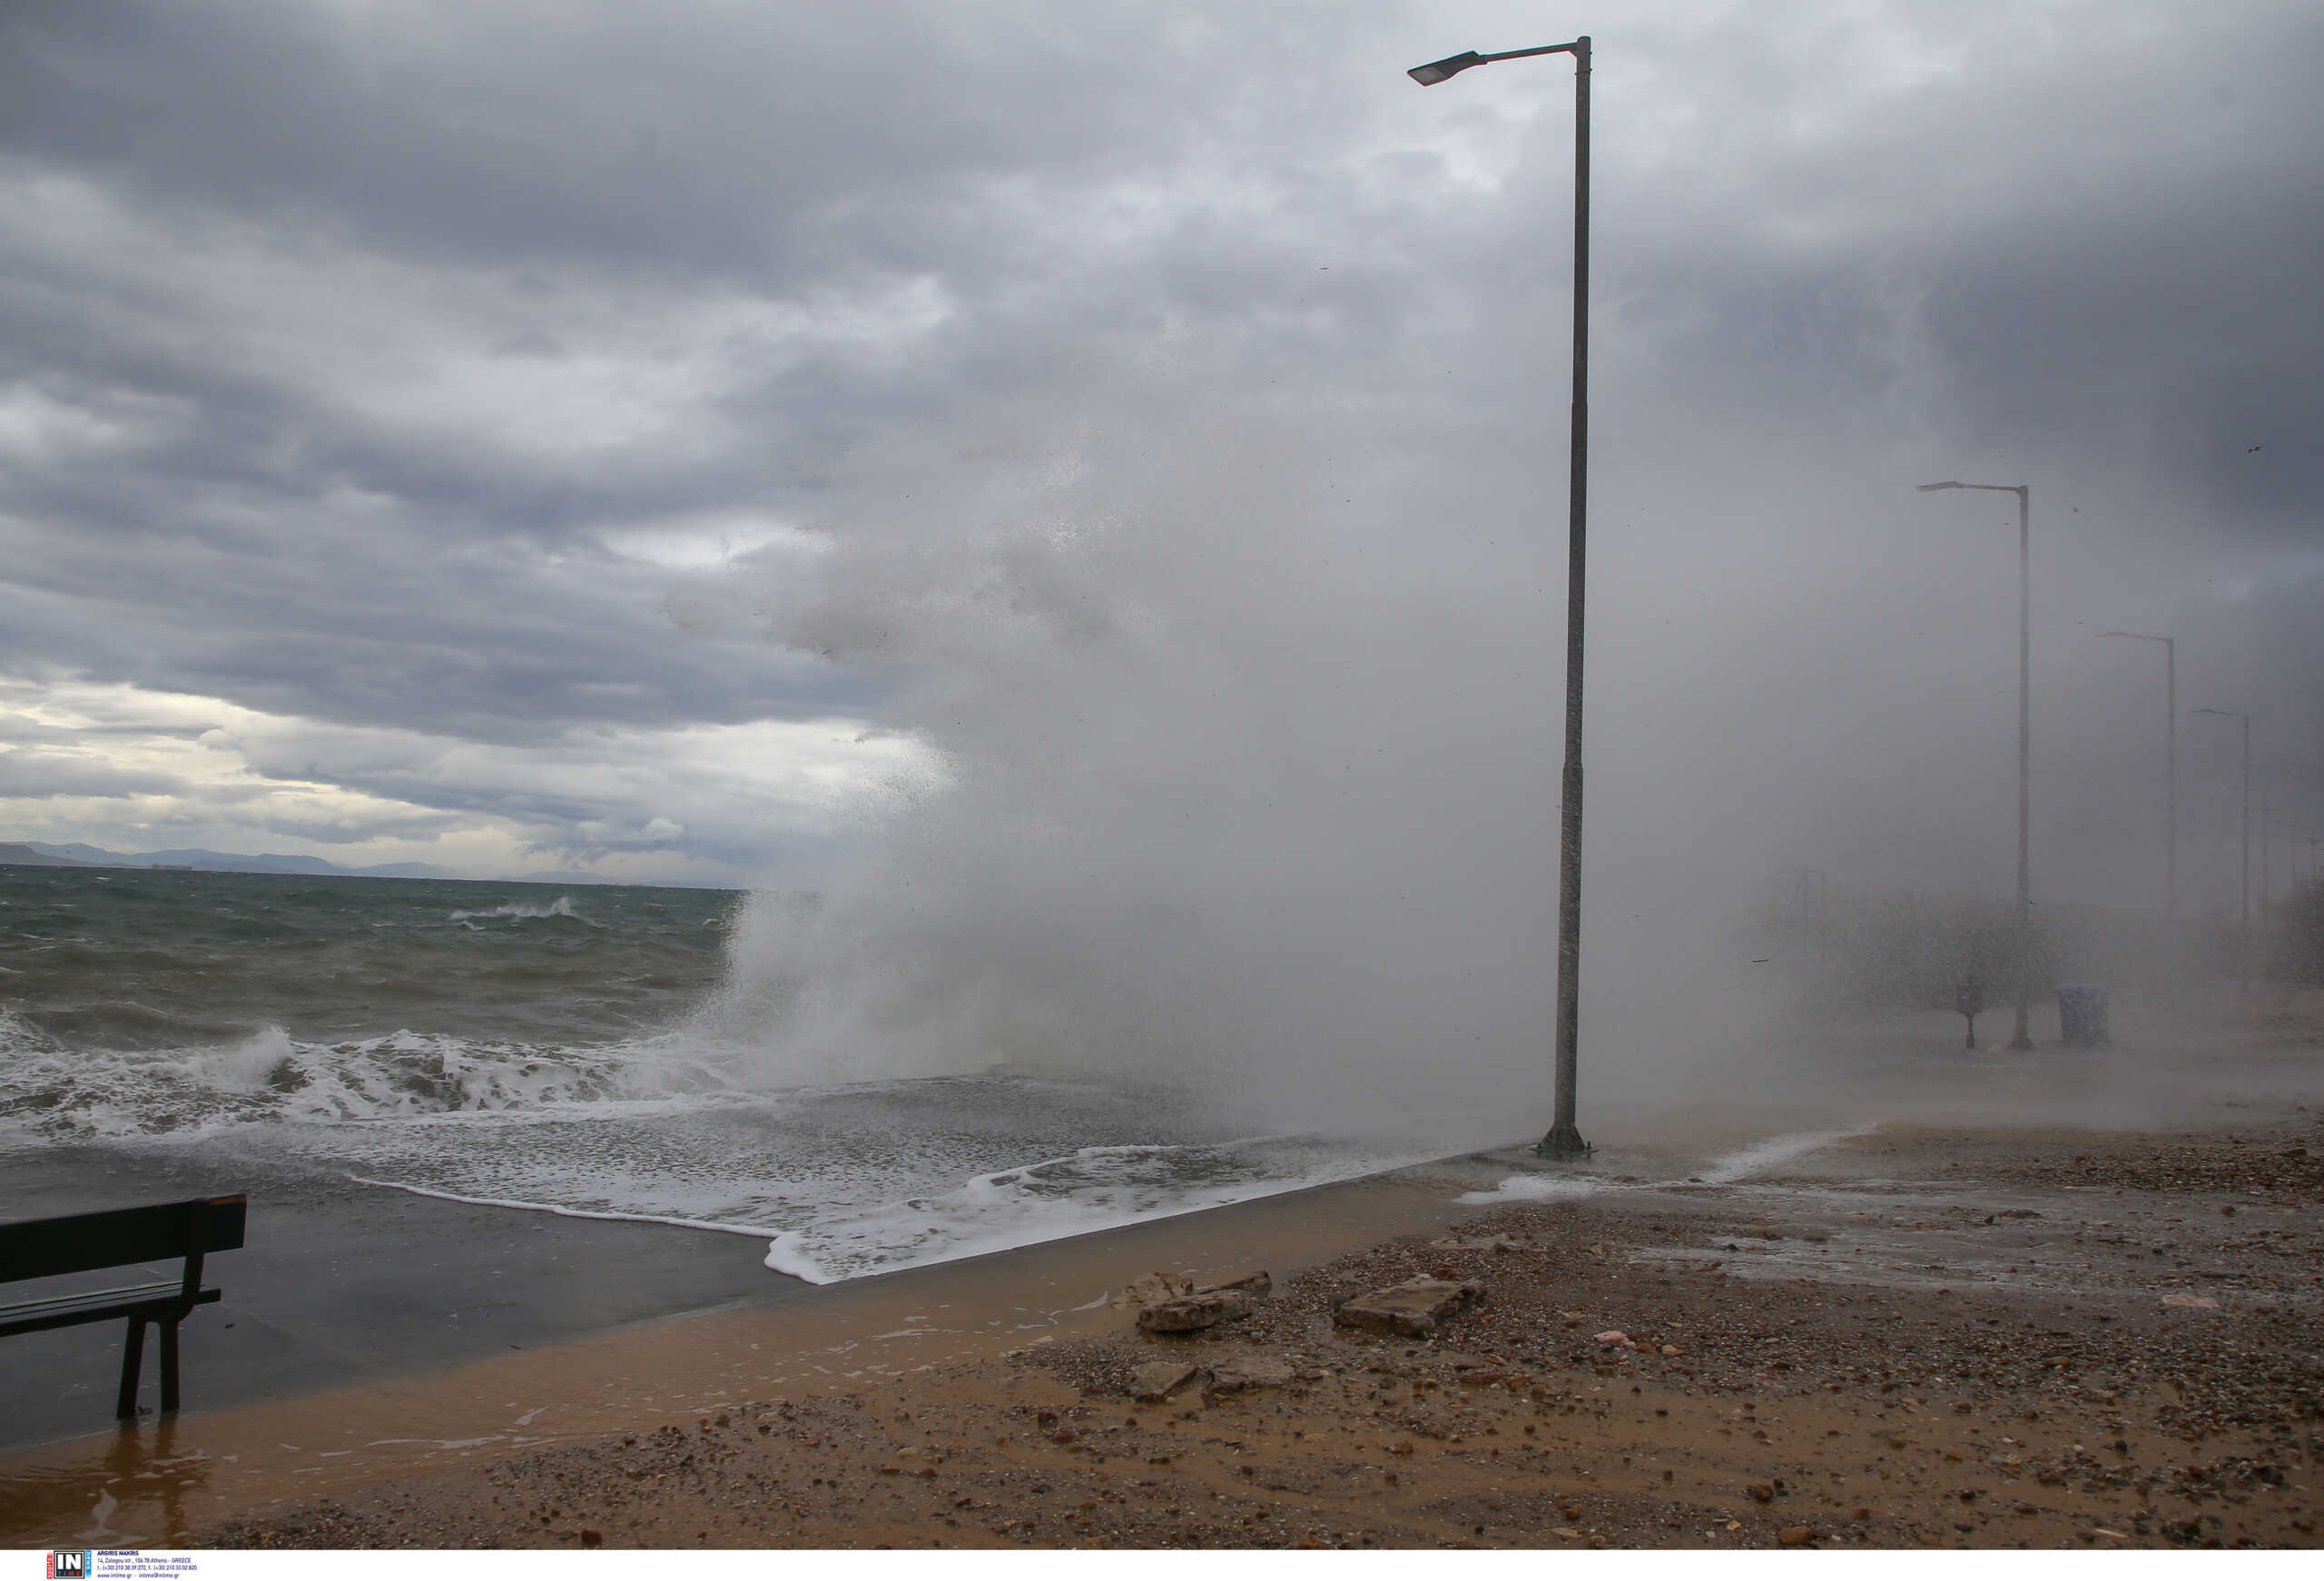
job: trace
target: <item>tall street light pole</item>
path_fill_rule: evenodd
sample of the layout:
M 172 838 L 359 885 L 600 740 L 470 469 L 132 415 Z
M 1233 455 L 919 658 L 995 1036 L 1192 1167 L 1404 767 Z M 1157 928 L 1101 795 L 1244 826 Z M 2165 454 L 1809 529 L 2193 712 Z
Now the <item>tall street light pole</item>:
M 2247 993 L 2250 985 L 2250 715 L 2242 712 L 2199 707 L 2193 712 L 2238 718 L 2241 723 L 2241 881 L 2239 987 Z
M 2176 847 L 2177 780 L 2176 761 L 2175 638 L 2122 631 L 2107 631 L 2098 635 L 2162 643 L 2166 655 L 2166 914 L 2170 933 L 2175 935 L 2177 920 Z
M 1472 51 L 1409 70 L 1408 75 L 1423 86 L 1434 85 L 1474 65 L 1565 52 L 1576 59 L 1576 93 L 1568 589 L 1565 731 L 1561 828 L 1561 860 L 1555 1057 L 1555 1109 L 1552 1125 L 1535 1151 L 1551 1159 L 1576 1159 L 1592 1151 L 1578 1131 L 1575 1119 L 1583 790 L 1582 763 L 1588 410 L 1589 246 L 1591 40 L 1585 35 L 1570 43 L 1486 54 Z
M 2033 1049 L 2029 1028 L 2032 943 L 2030 904 L 2030 487 L 1946 481 L 1919 486 L 1919 492 L 1960 489 L 2011 492 L 2018 499 L 2020 538 L 2020 651 L 2017 891 L 2017 934 L 2018 981 L 2012 1050 Z
M 2272 805 L 2262 805 L 2255 809 L 2259 815 L 2260 874 L 2260 914 L 2264 927 L 2271 899 L 2270 853 L 2272 815 L 2276 810 Z

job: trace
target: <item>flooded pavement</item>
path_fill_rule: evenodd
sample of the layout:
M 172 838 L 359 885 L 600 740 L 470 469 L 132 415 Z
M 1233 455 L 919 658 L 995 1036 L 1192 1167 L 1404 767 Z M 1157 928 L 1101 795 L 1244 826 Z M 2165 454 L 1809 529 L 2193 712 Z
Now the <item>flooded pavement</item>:
M 506 1523 L 494 1489 L 613 1478 L 615 1443 L 775 1402 L 892 1400 L 958 1418 L 966 1446 L 1019 1435 L 1025 1409 L 1109 1412 L 1106 1381 L 1156 1341 L 1128 1334 L 1106 1294 L 1148 1270 L 1311 1269 L 1236 1337 L 1279 1348 L 1305 1375 L 1296 1396 L 1250 1408 L 1252 1432 L 1281 1412 L 1316 1417 L 1283 1450 L 1282 1486 L 1305 1488 L 1300 1542 L 1555 1543 L 1859 1544 L 2311 1543 L 2315 1435 L 2324 1404 L 2324 1049 L 2305 1025 L 2221 1037 L 2170 1063 L 2146 1046 L 1943 1062 L 1922 1034 L 1917 1063 L 1873 1051 L 1807 1101 L 1787 1090 L 1593 1111 L 1601 1150 L 1581 1166 L 1550 1166 L 1517 1147 L 1338 1186 L 504 1355 L 489 1361 L 55 1444 L 0 1464 L 0 1529 L 15 1543 L 579 1544 L 573 1519 Z M 1088 1541 L 1231 1543 L 1261 1529 L 1195 1519 L 1223 1487 L 1180 1486 L 1145 1519 L 1118 1519 L 1108 1474 L 1049 1439 L 951 1483 L 979 1520 L 836 1498 L 827 1478 L 770 1501 L 741 1458 L 718 1475 L 677 1455 L 654 1476 L 671 1520 L 588 1527 L 604 1542 L 870 1546 L 874 1541 Z M 1483 1279 L 1493 1299 L 1444 1345 L 1381 1351 L 1316 1318 L 1334 1292 L 1423 1271 Z M 1046 1488 L 1088 1484 L 1082 1525 L 1045 1525 Z M 1065 1375 L 1098 1395 L 1050 1397 L 1078 1346 L 1115 1358 Z M 1366 1475 L 1387 1503 L 1341 1498 Z M 1143 1477 L 1158 1490 L 1194 1475 L 1185 1466 Z M 1500 1392 L 1430 1391 L 1486 1380 Z
M 1007 1350 L 827 1389 L 769 1388 L 695 1418 L 280 1506 L 194 1533 L 194 1541 L 265 1546 L 1621 1547 L 2314 1547 L 2317 1435 L 2324 1403 L 2324 1342 L 2312 1238 L 2275 1220 L 2316 1217 L 2319 1198 L 2298 1167 L 2324 1137 L 2312 1115 L 2267 1133 L 2201 1138 L 1898 1127 L 1758 1149 L 1756 1178 L 1709 1160 L 1691 1181 L 1562 1176 L 1566 1194 L 1480 1204 L 1439 1231 L 1413 1230 L 1344 1252 L 1285 1281 L 1250 1314 L 1195 1336 L 1145 1335 L 1111 1306 Z M 1386 1336 L 1335 1324 L 1339 1302 L 1416 1275 L 1477 1282 L 1485 1299 L 1425 1339 Z M 1437 1170 L 1440 1193 L 1499 1197 L 1513 1158 L 1484 1154 Z M 1140 1398 L 1157 1363 L 1187 1379 L 1165 1400 Z
M 1662 1256 L 1659 1260 L 1720 1267 L 1735 1278 L 1819 1280 L 1935 1290 L 1986 1286 L 2111 1299 L 2143 1296 L 2210 1309 L 2315 1308 L 2324 1298 L 2324 1166 L 2310 1129 L 2285 1126 L 2270 1135 L 2201 1138 L 2116 1136 L 2056 1131 L 1994 1134 L 1888 1128 L 1835 1145 L 1818 1174 L 1738 1184 L 1717 1194 L 1737 1223 L 1732 1235 Z M 1846 1172 L 1845 1183 L 1820 1176 Z

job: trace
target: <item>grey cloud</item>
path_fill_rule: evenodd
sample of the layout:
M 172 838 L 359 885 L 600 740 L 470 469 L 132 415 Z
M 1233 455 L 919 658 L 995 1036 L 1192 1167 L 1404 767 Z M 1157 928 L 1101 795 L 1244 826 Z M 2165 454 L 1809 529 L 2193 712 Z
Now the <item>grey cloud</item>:
M 116 768 L 78 754 L 46 753 L 33 749 L 0 749 L 0 798 L 43 799 L 63 796 L 123 797 L 172 794 L 185 789 L 183 781 L 170 776 Z
M 84 190 L 125 216 L 118 249 L 77 252 L 28 229 L 0 242 L 0 376 L 87 421 L 0 477 L 0 669 L 117 677 L 344 726 L 383 726 L 541 752 L 536 783 L 439 783 L 414 766 L 320 756 L 334 782 L 452 812 L 504 815 L 580 851 L 635 842 L 659 806 L 574 786 L 570 744 L 591 729 L 878 713 L 944 738 L 952 716 L 928 704 L 929 634 L 882 621 L 1041 610 L 1098 653 L 1156 611 L 1098 599 L 1023 543 L 994 559 L 964 537 L 1041 494 L 1043 457 L 1110 456 L 1121 424 L 1186 433 L 1172 403 L 1276 401 L 1298 436 L 1278 457 L 1187 452 L 1150 476 L 1306 465 L 1320 486 L 1298 505 L 1351 522 L 1404 500 L 1411 518 L 1360 550 L 1410 575 L 1517 578 L 1551 606 L 1561 475 L 1569 66 L 1530 62 L 1422 92 L 1399 74 L 1416 57 L 1522 41 L 1543 24 L 1526 8 L 988 5 L 775 9 L 419 7 L 393 15 L 251 3 L 179 7 L 50 2 L 0 18 L 0 192 Z M 2317 101 L 2299 74 L 2323 25 L 2301 8 L 2231 5 L 2207 15 L 2200 69 L 2162 7 L 2089 7 L 2034 28 L 2012 10 L 1901 5 L 1721 15 L 1640 9 L 1599 38 L 1598 422 L 1608 701 L 1640 716 L 1752 676 L 1799 702 L 1735 756 L 1764 781 L 1837 762 L 1874 803 L 1915 783 L 1959 786 L 1925 843 L 1944 849 L 1997 758 L 1846 739 L 1904 708 L 1982 719 L 1989 643 L 2008 643 L 2007 547 L 1982 515 L 1916 510 L 1911 482 L 1990 469 L 2035 483 L 2046 809 L 2123 762 L 2095 726 L 2077 736 L 2049 699 L 2112 680 L 2073 632 L 2184 614 L 2218 671 L 2281 650 L 2244 688 L 2289 717 L 2308 675 L 2296 600 L 2193 593 L 2212 554 L 2260 578 L 2312 534 L 2319 393 Z M 637 379 L 685 355 L 732 354 L 680 431 L 514 446 L 385 400 L 405 340 L 582 381 L 594 355 Z M 746 555 L 730 578 L 645 566 L 602 548 L 604 529 L 740 510 L 812 523 L 842 552 L 833 569 Z M 924 331 L 819 339 L 727 325 L 723 349 L 623 337 L 715 301 L 879 321 L 921 284 L 950 311 Z M 1750 657 L 1625 680 L 1673 610 Z M 724 860 L 751 845 L 741 817 L 681 820 Z M 1808 845 L 1847 822 L 1806 813 L 1753 841 Z M 288 306 L 232 297 L 235 270 L 315 297 Z M 1876 811 L 1850 838 L 1871 865 L 1892 822 Z M 1500 657 L 1444 687 L 1490 694 Z M 1725 585 L 1693 588 L 1688 564 L 1726 567 Z M 1551 660 L 1526 653 L 1528 687 L 1553 686 Z

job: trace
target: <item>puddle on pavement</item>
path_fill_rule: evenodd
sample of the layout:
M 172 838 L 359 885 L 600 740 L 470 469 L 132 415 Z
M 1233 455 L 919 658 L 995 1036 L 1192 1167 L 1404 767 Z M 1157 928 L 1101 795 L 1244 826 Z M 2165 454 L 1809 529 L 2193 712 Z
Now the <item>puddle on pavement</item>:
M 411 1378 L 172 1419 L 35 1448 L 0 1459 L 0 1547 L 167 1546 L 183 1533 L 224 1517 L 377 1482 L 497 1460 L 527 1447 L 678 1421 L 751 1400 L 851 1390 L 918 1369 L 1115 1327 L 1122 1320 L 1106 1296 L 1146 1271 L 1224 1272 L 1266 1265 L 1280 1275 L 1409 1230 L 1438 1229 L 1463 1216 L 1441 1181 L 1384 1180 L 1334 1186 L 978 1259 L 803 1291 L 781 1302 L 668 1320 Z

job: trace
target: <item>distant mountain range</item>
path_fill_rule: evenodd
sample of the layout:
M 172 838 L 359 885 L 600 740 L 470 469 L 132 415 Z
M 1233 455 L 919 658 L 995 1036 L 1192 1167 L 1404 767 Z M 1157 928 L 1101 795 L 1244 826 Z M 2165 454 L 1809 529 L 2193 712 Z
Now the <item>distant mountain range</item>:
M 56 865 L 189 869 L 205 871 L 418 878 L 454 878 L 466 876 L 448 869 L 421 863 L 401 863 L 350 868 L 317 857 L 276 854 L 251 855 L 188 848 L 124 855 L 84 844 L 52 845 L 30 842 L 15 845 L 0 845 L 0 864 L 22 865 Z
M 277 854 L 241 855 L 191 848 L 123 855 L 80 843 L 59 845 L 31 842 L 0 845 L 0 866 L 106 867 L 318 875 L 460 880 L 470 875 L 424 863 L 395 863 L 352 868 L 311 856 Z M 496 878 L 485 882 L 516 882 L 556 884 L 618 884 L 631 882 L 576 870 L 556 870 Z

